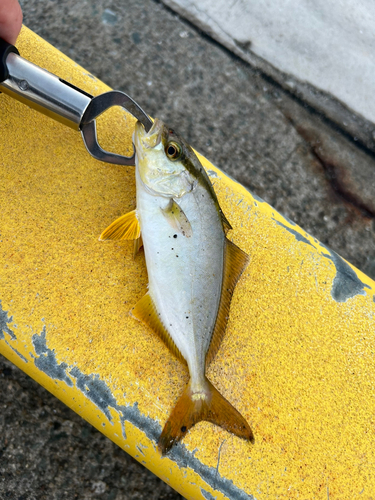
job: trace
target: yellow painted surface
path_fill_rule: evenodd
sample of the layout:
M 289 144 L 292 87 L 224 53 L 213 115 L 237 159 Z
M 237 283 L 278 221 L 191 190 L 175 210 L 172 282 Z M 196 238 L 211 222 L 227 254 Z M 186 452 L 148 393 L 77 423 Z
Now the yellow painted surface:
M 161 459 L 156 449 L 156 439 L 188 379 L 186 369 L 147 328 L 129 316 L 129 310 L 146 292 L 147 276 L 142 252 L 133 260 L 131 243 L 98 242 L 99 235 L 115 218 L 135 207 L 134 168 L 98 163 L 87 154 L 79 134 L 0 94 L 0 169 L 1 173 L 0 278 L 1 315 L 0 352 L 108 436 L 112 440 L 188 498 L 247 498 L 244 493 L 260 499 L 370 499 L 375 497 L 375 360 L 375 282 L 331 254 L 317 241 L 286 220 L 265 203 L 254 199 L 251 194 L 203 159 L 204 166 L 209 170 L 224 213 L 235 229 L 229 235 L 252 259 L 235 291 L 226 337 L 207 374 L 213 383 L 242 413 L 254 430 L 256 442 L 253 446 L 208 423 L 199 423 L 168 457 Z M 22 56 L 95 95 L 109 88 L 25 28 L 17 44 Z M 133 119 L 121 110 L 114 121 L 104 115 L 101 121 L 102 142 L 113 150 L 130 153 Z

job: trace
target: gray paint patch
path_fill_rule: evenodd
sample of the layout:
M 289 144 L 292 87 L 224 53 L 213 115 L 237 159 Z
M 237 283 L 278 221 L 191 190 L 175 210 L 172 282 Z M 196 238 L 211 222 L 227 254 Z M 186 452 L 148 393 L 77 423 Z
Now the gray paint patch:
M 247 189 L 247 190 L 255 200 L 261 203 L 265 203 L 265 201 L 260 197 L 253 192 Z
M 208 170 L 207 173 L 210 176 L 208 177 L 218 178 L 218 176 L 216 172 L 212 170 Z
M 321 243 L 321 245 L 326 249 L 328 253 L 322 253 L 321 255 L 331 260 L 336 268 L 336 274 L 334 278 L 331 290 L 331 297 L 337 302 L 343 302 L 357 295 L 366 295 L 364 288 L 372 289 L 371 287 L 361 281 L 353 269 L 336 253 Z M 314 247 L 307 239 L 296 231 L 273 219 L 279 225 L 285 228 L 289 232 L 294 235 L 297 241 L 308 244 Z
M 282 215 L 285 220 L 290 224 L 294 226 L 298 226 L 297 225 L 294 221 L 290 220 L 287 216 L 283 215 Z M 317 241 L 316 239 L 315 241 Z
M 4 340 L 5 338 L 4 333 L 8 334 L 11 338 L 12 340 L 16 340 L 16 336 L 13 331 L 9 328 L 8 324 L 9 324 L 13 321 L 13 317 L 11 316 L 8 317 L 8 311 L 4 311 L 2 308 L 1 300 L 0 302 L 0 340 Z
M 72 387 L 73 383 L 66 373 L 66 369 L 68 365 L 65 363 L 57 363 L 55 354 L 53 350 L 47 348 L 46 343 L 46 327 L 44 326 L 42 331 L 39 336 L 37 333 L 32 336 L 32 340 L 35 350 L 36 354 L 38 354 L 34 361 L 38 369 L 45 373 L 52 378 L 55 379 L 64 381 L 68 386 Z
M 203 496 L 206 500 L 214 500 L 217 498 L 215 497 L 211 494 L 211 493 L 207 491 L 202 488 L 200 488 L 201 492 Z
M 331 291 L 331 295 L 334 300 L 338 302 L 343 302 L 357 295 L 366 295 L 364 288 L 372 289 L 371 287 L 361 281 L 353 269 L 336 253 L 323 245 L 330 254 L 321 254 L 334 262 L 336 270 L 336 275 L 333 281 L 333 285 Z
M 6 342 L 13 351 L 26 363 L 28 363 L 28 360 L 16 349 L 9 344 L 10 343 L 6 341 Z
M 105 414 L 109 421 L 113 420 L 108 407 L 116 408 L 117 404 L 115 399 L 110 390 L 103 380 L 100 380 L 99 375 L 84 375 L 76 366 L 68 372 L 77 380 L 76 384 L 77 388 Z
M 8 317 L 8 311 L 4 311 L 0 300 L 0 340 L 5 340 L 6 344 L 25 362 L 27 363 L 28 361 L 24 356 L 5 339 L 4 333 L 8 334 L 12 340 L 16 340 L 17 338 L 13 331 L 9 328 L 8 324 L 9 324 L 13 321 L 13 317 L 11 316 Z M 16 325 L 13 326 L 16 327 Z
M 294 229 L 290 228 L 279 221 L 275 220 L 277 219 L 272 218 L 278 225 L 284 228 L 289 232 L 295 236 L 296 240 L 312 246 L 314 247 L 307 238 L 306 238 Z M 291 224 L 295 225 L 294 223 Z
M 95 374 L 86 375 L 81 372 L 78 367 L 72 367 L 68 373 L 77 380 L 77 388 L 88 398 L 111 420 L 109 409 L 111 407 L 118 412 L 122 426 L 124 439 L 126 439 L 124 426 L 127 421 L 142 431 L 156 445 L 162 429 L 159 423 L 147 416 L 142 415 L 136 402 L 133 406 L 118 405 L 108 385 Z M 232 500 L 256 500 L 253 496 L 236 487 L 232 481 L 220 476 L 216 468 L 209 467 L 203 464 L 190 452 L 186 449 L 184 444 L 178 442 L 167 456 L 181 467 L 188 467 L 195 471 L 202 479 L 214 489 L 219 491 Z M 46 328 L 44 327 L 40 335 L 34 335 L 32 340 L 37 354 L 39 354 L 39 358 L 35 358 L 35 363 L 38 368 L 52 378 L 57 378 L 72 386 L 72 382 L 67 375 L 67 363 L 58 364 L 54 352 L 47 347 L 46 340 Z M 49 359 L 49 362 L 41 361 L 41 359 Z M 57 373 L 57 377 L 53 375 Z

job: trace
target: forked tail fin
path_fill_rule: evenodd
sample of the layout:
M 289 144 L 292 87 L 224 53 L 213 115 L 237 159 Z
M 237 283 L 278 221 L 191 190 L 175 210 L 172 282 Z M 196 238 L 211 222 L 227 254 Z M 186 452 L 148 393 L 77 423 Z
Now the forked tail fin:
M 245 420 L 241 415 L 217 390 L 206 377 L 202 391 L 194 393 L 191 388 L 191 380 L 173 409 L 164 427 L 158 442 L 158 449 L 163 455 L 171 449 L 174 443 L 182 439 L 186 434 L 190 428 L 200 421 L 204 420 L 215 424 L 231 432 L 239 437 L 254 443 L 254 436 L 251 429 Z

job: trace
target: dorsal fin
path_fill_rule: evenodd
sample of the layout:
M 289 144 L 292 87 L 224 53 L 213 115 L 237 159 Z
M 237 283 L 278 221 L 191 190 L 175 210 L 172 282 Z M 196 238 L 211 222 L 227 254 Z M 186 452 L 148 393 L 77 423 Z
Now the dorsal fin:
M 120 217 L 110 224 L 106 229 L 101 235 L 99 239 L 102 240 L 129 240 L 136 239 L 140 237 L 141 231 L 140 225 L 137 217 L 136 210 L 134 210 Z
M 161 320 L 155 305 L 149 293 L 146 293 L 137 303 L 131 311 L 131 314 L 137 319 L 145 324 L 150 328 L 158 335 L 168 348 L 175 356 L 186 364 L 186 362 Z
M 224 231 L 226 235 L 228 231 L 233 229 L 231 225 L 224 214 L 220 208 L 221 221 L 222 220 Z
M 206 366 L 207 368 L 216 354 L 223 338 L 228 321 L 230 304 L 235 286 L 245 268 L 249 261 L 249 256 L 232 242 L 227 239 L 225 241 L 223 282 L 222 285 L 221 295 L 217 317 L 209 348 L 206 357 Z

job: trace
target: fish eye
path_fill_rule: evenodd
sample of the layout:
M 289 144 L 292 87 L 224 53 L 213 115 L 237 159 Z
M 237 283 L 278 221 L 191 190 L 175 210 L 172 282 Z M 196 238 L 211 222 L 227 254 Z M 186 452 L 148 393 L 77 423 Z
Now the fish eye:
M 165 152 L 169 159 L 173 161 L 178 159 L 180 157 L 181 153 L 181 148 L 177 143 L 173 142 L 169 142 L 166 147 L 165 150 Z

